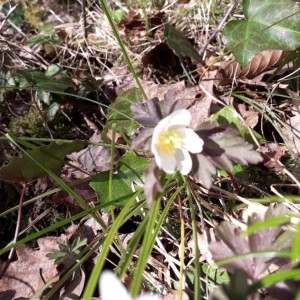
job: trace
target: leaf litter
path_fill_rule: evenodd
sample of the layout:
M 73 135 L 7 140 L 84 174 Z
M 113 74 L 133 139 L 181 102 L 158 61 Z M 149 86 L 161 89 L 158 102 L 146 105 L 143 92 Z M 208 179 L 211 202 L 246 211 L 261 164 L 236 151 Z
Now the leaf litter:
M 142 97 L 138 96 L 133 100 L 129 90 L 136 87 L 133 78 L 124 67 L 121 72 L 117 65 L 104 72 L 111 75 L 110 79 L 101 83 L 101 89 L 112 104 L 107 112 L 107 120 L 100 113 L 91 118 L 100 128 L 100 132 L 104 129 L 112 130 L 116 121 L 119 130 L 123 129 L 126 135 L 132 136 L 131 149 L 148 151 L 153 128 L 161 118 L 178 108 L 188 108 L 192 115 L 192 126 L 206 143 L 203 153 L 194 156 L 195 163 L 202 167 L 193 169 L 191 176 L 200 189 L 204 187 L 208 189 L 216 184 L 223 187 L 223 183 L 218 181 L 218 170 L 222 169 L 229 173 L 234 173 L 236 164 L 246 165 L 261 163 L 268 169 L 272 169 L 282 175 L 283 169 L 276 161 L 285 158 L 288 152 L 287 147 L 282 143 L 277 142 L 278 136 L 266 137 L 258 149 L 262 155 L 257 152 L 252 141 L 245 142 L 241 135 L 245 128 L 256 130 L 267 123 L 254 105 L 239 101 L 237 97 L 225 95 L 227 100 L 223 102 L 224 95 L 233 88 L 255 96 L 266 103 L 273 96 L 269 89 L 270 85 L 264 78 L 278 76 L 276 69 L 286 58 L 287 53 L 276 50 L 266 50 L 255 56 L 248 66 L 242 67 L 236 61 L 228 60 L 224 63 L 210 65 L 209 69 L 197 66 L 197 72 L 193 77 L 205 90 L 182 80 L 174 83 L 174 77 L 183 75 L 183 71 L 179 65 L 179 59 L 183 61 L 187 69 L 196 66 L 195 61 L 199 60 L 196 41 L 193 45 L 183 33 L 172 27 L 167 27 L 174 36 L 165 35 L 165 42 L 150 40 L 146 33 L 146 24 L 139 14 L 129 16 L 119 25 L 126 29 L 121 33 L 126 37 L 135 37 L 132 47 L 128 44 L 131 54 L 141 47 L 137 40 L 146 40 L 148 49 L 143 49 L 142 61 L 144 68 L 152 68 L 149 74 L 144 70 L 147 79 L 141 81 L 149 100 L 142 102 Z M 57 174 L 62 170 L 61 177 L 72 185 L 75 179 L 95 178 L 90 182 L 76 183 L 73 190 L 92 206 L 108 196 L 106 187 L 111 179 L 110 174 L 111 149 L 93 143 L 103 143 L 100 133 L 93 131 L 94 135 L 90 140 L 91 144 L 84 149 L 62 149 L 60 154 L 60 164 L 54 167 L 50 159 L 48 167 Z M 6 275 L 5 288 L 14 297 L 30 296 L 43 285 L 43 280 L 57 282 L 59 274 L 52 260 L 45 259 L 45 255 L 58 248 L 58 244 L 53 242 L 54 238 L 50 236 L 37 240 L 39 251 L 23 245 L 16 249 L 16 260 L 11 263 Z M 115 154 L 114 174 L 111 181 L 118 187 L 123 186 L 122 194 L 114 193 L 115 198 L 132 193 L 143 185 L 148 206 L 151 210 L 157 195 L 163 195 L 163 186 L 162 173 L 156 166 L 152 166 L 143 176 L 138 176 L 146 171 L 146 166 L 134 165 L 135 159 L 126 155 L 124 149 L 118 149 Z M 220 220 L 215 220 L 211 223 L 218 241 L 210 245 L 216 261 L 230 255 L 243 254 L 248 250 L 267 250 L 272 247 L 282 233 L 281 227 L 263 230 L 245 237 L 241 229 L 228 222 L 218 225 Z M 13 160 L 1 169 L 3 179 L 19 181 L 23 180 L 30 181 L 45 175 L 30 159 L 25 156 Z M 279 265 L 283 262 L 272 257 L 268 260 L 254 257 L 247 260 L 227 263 L 224 268 L 239 274 L 244 274 L 251 280 L 258 279 L 275 260 Z M 72 49 L 79 49 L 83 46 L 82 31 L 77 29 L 77 33 L 61 25 L 53 31 L 59 36 L 60 42 L 68 44 L 70 57 L 57 56 L 63 64 L 78 65 L 78 60 L 76 56 Z M 101 52 L 103 48 L 109 58 L 119 56 L 110 52 L 100 42 L 106 40 L 96 31 L 94 35 L 89 34 L 87 40 L 93 50 L 89 52 L 95 59 L 95 71 L 105 75 L 101 69 L 104 62 L 109 64 Z M 280 127 L 286 142 L 298 157 L 298 113 L 288 114 L 285 127 Z M 59 296 L 66 297 L 71 293 L 80 295 L 84 286 L 85 276 L 90 274 L 84 269 L 80 269 L 73 277 L 73 283 L 67 283 Z M 55 206 L 65 205 L 70 215 L 77 213 L 79 207 L 74 198 L 64 191 L 59 191 L 51 197 Z M 211 119 L 211 115 L 217 113 L 222 114 L 222 107 L 231 101 L 240 119 L 228 124 L 221 124 Z M 286 214 L 282 206 L 270 206 L 268 212 L 261 216 L 250 214 L 247 226 Z M 17 273 L 18 268 L 23 269 L 37 256 L 39 261 L 33 265 L 29 276 L 32 281 L 32 288 L 16 286 L 13 276 L 22 280 L 27 276 Z M 166 17 L 165 13 L 161 15 L 153 14 L 149 17 L 155 38 L 161 34 Z M 87 66 L 83 71 L 78 68 L 73 80 L 72 88 L 87 87 Z M 47 52 L 40 63 L 29 48 L 26 57 L 26 61 L 42 67 L 48 64 L 46 55 L 55 56 L 55 51 Z M 206 245 L 200 248 L 202 262 L 211 262 Z M 91 234 L 90 230 L 81 233 L 82 238 L 90 235 L 90 242 L 102 229 L 98 227 Z M 180 293 L 172 289 L 173 285 L 166 284 L 171 292 L 164 298 L 176 299 Z M 198 234 L 198 243 L 208 244 L 207 234 Z M 92 13 L 88 18 L 102 24 L 106 18 L 96 18 Z M 116 44 L 110 30 L 105 36 L 111 41 L 110 45 Z M 66 153 L 70 164 L 62 168 L 62 163 Z M 179 47 L 175 40 L 180 38 L 185 48 Z M 87 112 L 83 105 L 76 104 L 77 109 Z M 218 209 L 213 200 L 208 199 L 212 208 Z M 116 146 L 124 146 L 124 142 L 120 137 Z M 44 147 L 54 151 L 54 143 Z M 158 260 L 165 264 L 164 259 L 154 253 Z M 42 54 L 43 47 L 37 48 L 36 53 Z M 239 185 L 244 185 L 243 181 L 236 176 Z M 126 101 L 131 102 L 129 106 L 121 107 Z M 279 293 L 282 288 L 275 286 L 275 291 Z M 108 216 L 108 212 L 100 212 L 103 217 Z M 24 173 L 22 169 L 31 170 L 30 174 Z M 106 123 L 98 125 L 97 118 Z M 184 294 L 185 299 L 192 299 L 188 294 Z M 274 96 L 275 110 L 278 99 Z M 34 155 L 38 150 L 28 151 Z M 129 183 L 138 183 L 135 188 Z M 107 217 L 106 225 L 112 221 Z M 73 98 L 67 105 L 74 104 Z M 109 142 L 111 131 L 106 137 Z M 184 56 L 193 57 L 191 61 Z M 257 97 L 262 91 L 265 95 Z M 67 18 L 62 12 L 60 17 Z M 42 278 L 39 272 L 42 266 Z M 10 45 L 12 50 L 17 45 Z M 23 51 L 20 55 L 25 59 Z M 165 59 L 171 57 L 166 64 Z M 268 290 L 272 295 L 272 287 Z M 175 250 L 174 258 L 178 257 Z M 24 257 L 29 257 L 28 263 Z M 66 87 L 62 82 L 62 89 Z M 192 249 L 196 245 L 191 243 Z M 258 207 L 258 211 L 264 208 Z M 169 190 L 167 196 L 171 195 Z

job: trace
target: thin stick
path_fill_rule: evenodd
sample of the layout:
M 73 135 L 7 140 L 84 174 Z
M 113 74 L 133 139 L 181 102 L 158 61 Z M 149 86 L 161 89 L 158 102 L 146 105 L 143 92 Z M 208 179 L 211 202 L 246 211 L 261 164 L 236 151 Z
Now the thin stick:
M 87 30 L 87 26 L 86 11 L 86 0 L 82 0 L 82 12 L 83 22 L 84 36 L 85 40 L 87 39 L 88 35 Z
M 230 15 L 239 0 L 234 0 L 230 7 L 226 13 L 224 17 L 210 37 L 202 48 L 199 54 L 201 58 L 202 62 L 203 61 L 203 57 L 206 50 L 206 49 L 211 42 L 215 36 L 222 28 L 227 19 Z

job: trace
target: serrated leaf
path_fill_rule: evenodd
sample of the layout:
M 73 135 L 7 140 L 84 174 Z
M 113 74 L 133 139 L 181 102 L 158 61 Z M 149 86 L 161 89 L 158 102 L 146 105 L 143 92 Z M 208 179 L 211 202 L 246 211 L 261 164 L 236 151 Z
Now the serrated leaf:
M 85 145 L 84 141 L 75 140 L 69 143 L 52 143 L 48 145 L 35 148 L 34 150 L 27 150 L 28 155 L 22 155 L 24 156 L 12 159 L 8 165 L 3 166 L 0 170 L 0 179 L 4 180 L 20 182 L 27 182 L 37 178 L 44 177 L 47 173 L 41 168 L 28 156 L 29 155 L 40 163 L 46 168 L 59 175 L 61 167 L 64 165 L 64 159 L 66 155 L 72 153 L 72 152 L 81 150 Z
M 236 162 L 245 165 L 249 163 L 256 164 L 262 161 L 262 157 L 257 151 L 253 150 L 253 146 L 247 143 L 244 139 L 239 136 L 239 132 L 228 126 L 221 126 L 214 121 L 209 121 L 201 124 L 196 131 L 196 132 L 204 142 L 203 150 L 200 154 L 192 155 L 193 159 L 193 165 L 192 172 L 196 180 L 200 181 L 205 187 L 210 188 L 212 181 L 211 177 L 216 173 L 216 168 L 223 169 L 228 172 L 232 173 L 233 167 L 233 162 Z
M 282 241 L 288 242 L 292 235 L 285 236 L 281 241 L 281 237 L 289 230 L 284 231 L 282 227 L 278 226 L 274 228 L 268 227 L 266 230 L 264 224 L 270 219 L 269 225 L 273 225 L 271 219 L 278 222 L 278 217 L 285 211 L 285 207 L 282 205 L 275 206 L 271 204 L 263 217 L 259 216 L 257 213 L 253 213 L 249 218 L 247 226 L 255 224 L 259 225 L 254 229 L 263 228 L 254 232 L 247 236 L 242 232 L 240 228 L 227 222 L 223 222 L 215 229 L 215 233 L 219 241 L 210 243 L 209 248 L 211 250 L 214 260 L 218 261 L 222 261 L 223 259 L 236 257 L 242 254 L 265 252 L 272 251 L 266 255 L 253 256 L 249 255 L 243 259 L 234 259 L 225 263 L 224 266 L 227 270 L 234 273 L 235 271 L 239 269 L 244 271 L 246 276 L 252 281 L 258 279 L 273 262 L 278 266 L 286 264 L 287 260 L 282 259 L 278 261 L 279 253 L 277 257 L 276 251 L 290 248 L 292 246 L 290 242 L 284 245 Z M 276 220 L 272 219 L 276 216 Z M 263 221 L 262 225 L 259 224 Z
M 132 187 L 132 183 L 135 182 L 142 183 L 142 174 L 146 171 L 148 163 L 145 158 L 138 157 L 131 153 L 126 154 L 120 159 L 118 173 L 113 175 L 112 181 L 113 199 L 109 200 L 115 200 L 123 197 L 132 195 L 133 192 Z M 94 176 L 89 185 L 95 190 L 97 197 L 101 203 L 106 203 L 109 199 L 109 171 L 106 171 Z
M 257 54 L 264 50 L 275 49 L 290 51 L 297 50 L 300 46 L 300 8 L 296 1 L 290 0 L 281 1 L 275 0 L 244 0 L 243 7 L 244 14 L 247 20 L 231 21 L 225 26 L 223 33 L 223 40 L 227 48 L 233 52 L 236 58 L 242 66 L 246 66 L 254 57 Z
M 143 99 L 143 95 L 139 88 L 133 88 L 119 95 L 113 104 L 110 105 L 110 109 L 108 117 L 106 124 L 104 128 L 105 133 L 109 128 L 110 130 L 115 122 L 117 131 L 121 132 L 125 132 L 128 136 L 132 136 L 135 132 L 139 125 L 134 121 L 130 106 L 137 103 L 141 103 Z

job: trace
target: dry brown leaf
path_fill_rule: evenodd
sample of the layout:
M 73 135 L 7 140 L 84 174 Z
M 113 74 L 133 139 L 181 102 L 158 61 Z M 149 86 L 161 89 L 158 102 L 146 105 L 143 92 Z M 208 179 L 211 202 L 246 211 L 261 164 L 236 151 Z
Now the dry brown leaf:
M 261 146 L 256 150 L 262 153 L 264 160 L 264 165 L 268 168 L 273 169 L 279 172 L 282 172 L 283 167 L 278 162 L 283 155 L 285 154 L 286 148 L 285 146 L 281 146 L 276 143 L 268 143 L 265 145 Z
M 52 200 L 55 205 L 63 205 L 67 207 L 70 214 L 74 215 L 82 211 L 83 209 L 77 201 L 70 194 L 63 190 L 58 192 L 52 196 Z M 73 187 L 74 191 L 75 192 L 83 198 L 86 202 L 87 203 L 95 203 L 97 202 L 97 198 L 95 192 L 90 186 L 88 182 L 85 182 L 78 184 Z
M 300 113 L 298 112 L 297 111 L 296 115 L 290 118 L 287 123 L 289 126 L 289 130 L 285 128 L 282 128 L 282 132 L 283 132 L 288 143 L 288 147 L 297 155 L 300 155 Z
M 238 104 L 238 112 L 240 113 L 244 120 L 245 124 L 249 126 L 250 128 L 254 128 L 257 124 L 259 119 L 259 116 L 258 111 L 253 109 L 253 107 L 247 106 L 243 103 L 239 103 L 241 104 Z
M 59 238 L 55 237 L 46 237 L 36 240 L 39 246 L 39 250 L 35 250 L 25 245 L 22 245 L 16 249 L 17 260 L 12 262 L 9 266 L 4 276 L 0 281 L 0 300 L 11 299 L 15 299 L 23 297 L 30 298 L 35 293 L 44 285 L 44 281 L 48 282 L 57 275 L 56 265 L 54 264 L 54 260 L 50 260 L 45 255 L 55 249 L 59 249 L 57 241 L 63 241 L 62 237 Z
M 84 271 L 81 269 L 77 269 L 73 274 L 66 282 L 63 288 L 60 293 L 60 299 L 66 300 L 67 299 L 80 299 L 80 295 L 81 295 L 85 286 L 85 276 L 86 278 Z
M 197 233 L 197 238 L 198 246 L 200 253 L 200 262 L 204 262 L 205 261 L 211 266 L 215 267 L 215 264 L 212 258 L 212 255 L 209 249 L 209 241 L 214 238 L 214 232 L 212 228 L 211 228 L 201 233 Z M 193 238 L 191 238 L 187 245 L 190 250 L 191 248 L 191 256 L 194 257 L 195 255 L 195 242 Z
M 265 71 L 269 70 L 279 65 L 287 55 L 287 52 L 280 50 L 264 50 L 253 58 L 253 60 L 245 67 L 241 67 L 237 61 L 233 61 L 221 63 L 220 68 L 222 71 L 225 80 L 233 80 L 231 79 L 242 77 L 250 79 Z
M 182 295 L 181 299 L 180 296 L 181 292 L 177 290 L 171 290 L 170 293 L 169 293 L 163 297 L 163 300 L 175 300 L 179 299 L 186 300 L 190 300 L 190 298 L 186 292 L 184 291 L 182 291 Z
M 186 87 L 185 82 L 181 81 L 173 84 L 163 85 L 157 84 L 152 81 L 147 81 L 141 80 L 141 85 L 142 85 L 147 97 L 147 99 L 151 99 L 156 97 L 161 100 L 163 99 L 163 95 L 168 94 L 172 94 L 176 100 L 180 99 L 184 99 L 191 103 L 195 100 L 195 96 L 200 92 L 194 87 Z M 136 82 L 132 79 L 129 84 L 126 84 L 116 88 L 117 95 L 132 88 L 136 87 Z
M 16 249 L 17 260 L 12 262 L 9 266 L 4 276 L 0 281 L 0 300 L 28 299 L 34 294 L 50 280 L 54 283 L 59 280 L 59 273 L 53 260 L 45 256 L 53 250 L 59 250 L 58 242 L 64 243 L 72 241 L 79 236 L 87 238 L 88 242 L 94 239 L 100 229 L 99 225 L 93 218 L 89 218 L 84 224 L 70 226 L 64 231 L 67 233 L 57 237 L 45 237 L 37 240 L 39 250 L 33 249 L 25 245 L 22 245 Z M 65 283 L 60 292 L 60 299 L 79 299 L 85 285 L 85 274 L 83 269 L 77 269 Z M 0 268 L 5 263 L 0 260 Z
M 68 159 L 70 159 L 70 163 L 80 169 L 84 170 L 84 173 L 77 169 L 76 171 L 72 170 L 72 177 L 77 179 L 81 178 L 85 178 L 96 173 L 105 171 L 109 170 L 111 157 L 110 150 L 109 148 L 105 148 L 101 146 L 95 145 L 89 145 L 84 149 L 78 152 L 75 152 L 67 156 Z M 98 142 L 98 143 L 102 141 L 100 132 L 95 132 L 90 139 L 91 142 Z
M 192 129 L 196 129 L 200 124 L 204 122 L 210 117 L 211 113 L 211 106 L 214 95 L 214 90 L 213 92 L 214 84 L 214 80 L 208 80 L 201 83 L 203 87 L 206 91 L 208 93 L 202 93 L 200 99 L 196 99 L 195 103 L 189 108 L 189 110 L 192 116 L 192 120 L 190 126 Z M 207 76 L 209 77 L 207 78 L 212 78 L 216 75 L 217 71 L 216 70 L 214 71 L 208 72 Z M 213 96 L 208 96 L 209 94 Z

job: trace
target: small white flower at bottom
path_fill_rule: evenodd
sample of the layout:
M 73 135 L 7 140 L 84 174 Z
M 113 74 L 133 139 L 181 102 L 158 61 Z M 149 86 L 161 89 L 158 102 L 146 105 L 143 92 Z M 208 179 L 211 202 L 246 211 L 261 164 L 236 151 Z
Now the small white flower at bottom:
M 127 290 L 124 286 L 112 271 L 104 270 L 101 275 L 99 281 L 99 291 L 101 298 L 101 300 L 133 300 L 133 299 L 130 295 Z M 137 300 L 159 300 L 158 296 L 148 294 L 144 294 L 135 299 Z
M 181 174 L 186 175 L 192 170 L 192 161 L 190 153 L 200 153 L 203 148 L 203 140 L 190 128 L 186 128 L 190 125 L 191 119 L 191 115 L 189 111 L 185 109 L 181 109 L 174 112 L 160 121 L 154 129 L 151 144 L 151 150 L 154 155 L 157 166 L 166 173 L 171 174 L 175 172 L 177 168 Z

